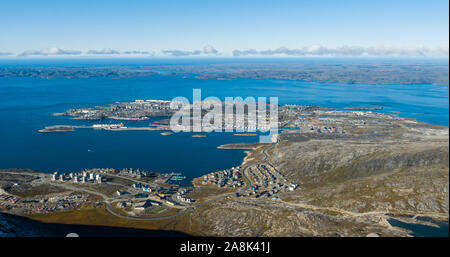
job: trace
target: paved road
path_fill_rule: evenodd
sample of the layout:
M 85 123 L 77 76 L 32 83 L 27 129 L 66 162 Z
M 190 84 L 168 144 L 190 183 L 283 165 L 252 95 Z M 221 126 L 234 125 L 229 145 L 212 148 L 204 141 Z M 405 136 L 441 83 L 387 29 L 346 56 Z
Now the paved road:
M 50 182 L 50 184 L 56 185 L 56 186 L 65 188 L 69 190 L 76 191 L 88 192 L 86 193 L 97 195 L 103 198 L 105 202 L 106 201 L 109 201 L 111 198 L 106 195 L 99 192 L 83 188 L 71 186 L 71 185 L 55 182 Z
M 262 162 L 266 162 L 266 161 L 271 165 L 269 161 L 268 160 L 269 157 L 266 151 L 274 146 L 274 144 L 273 144 L 269 145 L 270 146 L 264 148 L 262 152 L 264 155 L 264 160 L 263 158 Z M 248 182 L 250 186 L 251 183 L 251 180 L 247 177 L 246 172 L 248 168 L 255 166 L 256 165 L 252 165 L 247 167 L 243 170 L 243 175 Z
M 262 151 L 265 156 L 265 157 L 264 161 L 268 161 L 266 162 L 273 167 L 273 168 L 277 173 L 276 175 L 279 180 L 282 181 L 287 182 L 287 180 L 283 177 L 280 178 L 279 175 L 282 176 L 281 174 L 273 164 L 268 160 L 269 158 L 269 157 L 266 151 L 269 149 L 270 149 L 276 144 L 273 144 L 268 147 L 267 147 Z
M 123 218 L 125 218 L 135 220 L 159 220 L 163 219 L 172 218 L 192 210 L 191 209 L 193 208 L 185 208 L 181 211 L 174 214 L 164 216 L 150 217 L 135 217 L 126 215 L 119 212 L 112 207 L 111 199 L 112 200 L 114 199 L 106 195 L 92 190 L 91 190 L 60 183 L 55 182 L 51 182 L 52 184 L 74 191 L 80 191 L 95 195 L 101 196 L 103 199 L 106 205 L 106 210 L 113 215 Z

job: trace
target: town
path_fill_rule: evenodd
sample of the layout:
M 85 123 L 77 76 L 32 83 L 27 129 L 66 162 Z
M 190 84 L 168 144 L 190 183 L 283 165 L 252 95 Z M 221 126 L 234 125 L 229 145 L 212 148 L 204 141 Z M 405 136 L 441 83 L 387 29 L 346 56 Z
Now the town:
M 193 180 L 192 186 L 181 186 L 176 183 L 187 178 L 180 172 L 163 173 L 133 168 L 94 168 L 71 172 L 38 173 L 34 172 L 4 173 L 6 182 L 1 187 L 0 208 L 12 213 L 27 214 L 75 210 L 85 206 L 104 208 L 111 214 L 122 218 L 150 220 L 176 216 L 191 211 L 212 201 L 231 198 L 247 201 L 257 201 L 284 202 L 285 196 L 304 189 L 301 180 L 292 181 L 272 164 L 266 152 L 281 141 L 286 144 L 317 139 L 355 139 L 363 137 L 367 139 L 382 137 L 388 130 L 392 136 L 400 132 L 402 127 L 412 127 L 414 133 L 434 134 L 439 132 L 433 128 L 421 126 L 417 122 L 391 114 L 372 111 L 381 109 L 367 107 L 369 111 L 347 110 L 351 107 L 340 110 L 310 105 L 283 105 L 278 108 L 279 137 L 271 143 L 244 143 L 218 146 L 222 149 L 258 149 L 259 156 L 249 163 L 244 160 L 241 165 L 205 174 Z M 136 100 L 135 102 L 114 104 L 107 107 L 72 109 L 63 114 L 79 119 L 124 119 L 125 123 L 100 123 L 89 126 L 79 126 L 75 128 L 89 128 L 109 130 L 134 129 L 125 125 L 126 120 L 144 121 L 152 117 L 165 116 L 171 114 L 168 101 L 156 100 Z M 234 124 L 233 129 L 254 129 L 256 125 L 247 120 L 247 125 Z M 72 131 L 73 127 L 59 125 L 47 129 L 50 131 Z M 144 129 L 167 130 L 168 127 L 152 127 L 152 124 Z M 166 122 L 156 121 L 160 126 Z
M 243 114 L 238 112 L 238 106 L 233 104 L 232 113 L 222 114 L 222 122 L 202 122 L 200 130 L 204 132 L 217 131 L 227 131 L 246 132 L 267 131 L 275 128 L 287 133 L 344 136 L 359 128 L 363 128 L 369 126 L 388 127 L 399 121 L 406 121 L 393 114 L 371 111 L 373 110 L 384 111 L 379 107 L 348 107 L 340 109 L 334 109 L 312 105 L 298 105 L 289 104 L 278 106 L 278 122 L 274 123 L 271 119 L 272 115 L 267 109 L 264 122 L 258 119 L 246 109 Z M 64 115 L 83 120 L 97 120 L 102 122 L 96 124 L 83 126 L 59 125 L 46 127 L 39 132 L 50 132 L 73 131 L 77 129 L 88 128 L 118 131 L 137 130 L 188 131 L 196 131 L 192 116 L 188 113 L 189 121 L 180 123 L 181 119 L 175 124 L 171 124 L 169 117 L 176 112 L 170 108 L 170 101 L 162 100 L 136 100 L 132 102 L 127 102 L 98 107 L 70 109 L 63 113 L 54 113 L 58 116 Z M 112 120 L 133 121 L 145 121 L 156 116 L 164 119 L 153 121 L 147 125 L 135 126 L 136 122 L 131 126 L 124 123 L 113 123 Z M 208 109 L 204 109 L 201 113 L 202 117 L 206 117 Z M 209 106 L 210 102 L 204 100 L 202 104 Z
M 284 192 L 293 191 L 297 189 L 298 185 L 290 182 L 281 175 L 272 165 L 267 163 L 263 164 L 259 164 L 249 167 L 248 171 L 247 176 L 252 183 L 250 187 L 246 192 L 242 194 L 236 193 L 236 196 L 240 197 L 245 196 L 249 197 L 252 196 L 256 198 L 263 197 L 271 198 L 272 200 L 276 200 L 279 198 L 275 195 L 280 192 Z
M 105 107 L 83 108 L 70 109 L 64 113 L 58 113 L 54 115 L 58 115 L 72 116 L 76 119 L 93 120 L 113 119 L 120 120 L 146 120 L 150 117 L 154 117 L 169 116 L 173 113 L 170 109 L 170 101 L 162 100 L 136 100 L 133 102 L 127 102 L 118 104 L 114 104 Z
M 10 177 L 15 175 L 32 180 L 32 194 L 26 189 L 19 189 L 26 185 L 17 182 L 3 186 L 0 197 L 0 208 L 12 213 L 28 214 L 49 213 L 64 210 L 75 210 L 86 204 L 99 207 L 106 203 L 109 211 L 113 214 L 134 217 L 149 218 L 171 212 L 171 210 L 182 211 L 189 207 L 194 207 L 197 200 L 190 196 L 193 187 L 182 187 L 169 182 L 185 178 L 181 173 L 161 173 L 129 168 L 118 169 L 110 168 L 94 168 L 92 169 L 85 169 L 78 172 L 55 172 L 51 174 L 28 172 L 6 172 Z M 286 192 L 295 190 L 298 186 L 289 182 L 269 164 L 265 163 L 244 169 L 240 166 L 214 172 L 201 176 L 201 185 L 213 185 L 219 188 L 226 188 L 233 189 L 234 197 L 270 197 L 274 198 L 277 193 L 281 191 Z M 40 192 L 36 189 L 45 187 L 59 188 L 52 193 Z
M 77 172 L 59 173 L 55 171 L 45 183 L 57 184 L 75 192 L 90 193 L 95 192 L 103 198 L 103 202 L 110 203 L 111 211 L 131 216 L 150 216 L 155 214 L 154 210 L 164 213 L 171 209 L 184 209 L 202 200 L 191 196 L 194 190 L 188 187 L 181 187 L 174 183 L 187 178 L 180 173 L 160 173 L 128 168 L 117 169 L 111 168 L 100 168 L 96 169 L 87 169 Z M 364 128 L 370 127 L 375 130 L 381 131 L 386 127 L 392 127 L 399 122 L 412 122 L 395 115 L 370 111 L 359 111 L 352 108 L 375 110 L 380 110 L 380 108 L 360 107 L 348 107 L 341 110 L 333 109 L 311 105 L 289 105 L 278 106 L 278 124 L 281 134 L 280 140 L 294 141 L 317 137 L 347 137 L 362 133 L 366 133 Z M 268 161 L 264 160 L 247 167 L 237 166 L 203 175 L 199 186 L 215 185 L 218 189 L 224 188 L 234 190 L 234 197 L 267 198 L 273 200 L 279 199 L 278 194 L 293 191 L 299 188 L 297 184 L 290 182 Z M 132 102 L 119 103 L 101 107 L 71 109 L 63 113 L 55 114 L 71 116 L 77 119 L 96 120 L 111 119 L 144 121 L 152 117 L 165 117 L 174 113 L 170 108 L 170 102 L 165 100 L 136 100 Z M 76 128 L 89 128 L 111 130 L 134 129 L 128 127 L 123 123 L 101 123 L 90 126 L 80 126 Z M 244 125 L 239 123 L 225 128 L 248 131 L 256 129 L 257 124 L 253 124 L 247 113 L 236 118 L 246 121 Z M 67 208 L 75 208 L 81 205 L 88 198 L 84 197 L 72 199 L 65 196 L 59 199 L 68 203 Z M 142 128 L 168 130 L 167 126 L 163 127 L 164 120 L 155 125 Z M 71 131 L 72 127 L 54 126 L 54 131 Z M 27 199 L 41 204 L 46 203 L 45 199 Z M 14 204 L 18 204 L 22 200 L 17 200 Z M 228 115 L 223 120 L 230 119 Z

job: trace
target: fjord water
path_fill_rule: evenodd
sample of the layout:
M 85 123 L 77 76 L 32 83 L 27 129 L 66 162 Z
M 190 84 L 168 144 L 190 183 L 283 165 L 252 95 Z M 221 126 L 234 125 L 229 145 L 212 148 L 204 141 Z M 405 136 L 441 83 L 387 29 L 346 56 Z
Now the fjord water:
M 45 126 L 62 124 L 73 125 L 93 124 L 98 122 L 74 120 L 64 117 L 56 117 L 51 114 L 77 107 L 89 107 L 139 99 L 171 99 L 177 96 L 183 96 L 192 99 L 192 88 L 202 88 L 202 97 L 216 96 L 222 99 L 228 96 L 279 97 L 279 104 L 313 104 L 326 107 L 343 108 L 351 106 L 383 106 L 382 112 L 391 113 L 429 123 L 449 126 L 448 85 L 369 85 L 334 83 L 324 83 L 268 79 L 241 79 L 228 81 L 196 79 L 194 75 L 190 76 L 156 76 L 115 79 L 110 78 L 68 79 L 10 78 L 6 77 L 0 78 L 0 132 L 1 138 L 0 159 L 0 168 L 28 168 L 46 172 L 61 171 L 78 171 L 84 168 L 106 167 L 121 168 L 137 168 L 162 172 L 181 172 L 188 177 L 187 182 L 196 177 L 209 172 L 239 165 L 245 155 L 243 151 L 216 149 L 218 145 L 230 143 L 258 141 L 258 137 L 239 137 L 229 133 L 220 133 L 208 134 L 206 138 L 193 138 L 191 133 L 183 133 L 161 136 L 159 131 L 122 131 L 118 132 L 86 129 L 79 129 L 73 132 L 40 133 L 37 131 Z M 147 126 L 149 121 L 125 121 L 127 126 Z

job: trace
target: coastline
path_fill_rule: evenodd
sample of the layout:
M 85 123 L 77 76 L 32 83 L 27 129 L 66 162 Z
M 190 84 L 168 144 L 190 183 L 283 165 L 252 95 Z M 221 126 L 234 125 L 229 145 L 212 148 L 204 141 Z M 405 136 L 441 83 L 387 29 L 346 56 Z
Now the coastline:
M 182 237 L 198 235 L 199 231 L 182 229 L 175 227 L 169 232 L 166 224 L 171 224 L 173 220 L 186 220 L 187 216 L 189 212 L 180 211 L 180 215 L 177 215 L 172 218 L 169 216 L 166 218 L 151 220 L 140 219 L 132 220 L 121 217 L 123 215 L 114 215 L 108 210 L 110 207 L 104 204 L 100 208 L 84 207 L 77 209 L 65 211 L 66 210 L 48 213 L 21 215 L 0 211 L 0 215 L 6 215 L 15 219 L 19 219 L 23 223 L 33 224 L 39 229 L 45 228 L 44 234 L 28 235 L 29 236 L 53 236 L 61 237 L 66 235 L 65 231 L 76 232 L 81 236 L 108 236 L 112 237 L 119 236 L 123 236 L 122 233 L 126 236 L 136 236 L 136 233 L 132 234 L 131 232 L 137 230 L 137 235 L 150 236 L 162 236 L 166 235 L 173 236 Z M 202 186 L 193 182 L 199 179 L 205 175 L 202 175 L 191 180 L 191 188 L 202 188 Z M 202 205 L 219 198 L 215 192 L 213 195 L 200 203 Z M 245 155 L 241 162 L 243 166 L 246 162 L 252 151 L 244 151 Z M 39 175 L 45 176 L 49 174 L 32 171 Z M 87 216 L 91 217 L 87 222 L 83 217 Z M 227 148 L 239 150 L 244 148 L 234 148 Z M 2 192 L 11 195 L 2 189 Z M 119 234 L 114 234 L 116 230 Z
M 188 222 L 189 213 L 185 213 L 177 217 L 152 221 L 138 220 L 134 221 L 125 219 L 111 215 L 104 207 L 98 208 L 83 208 L 76 210 L 55 212 L 46 214 L 18 215 L 8 213 L 0 212 L 0 215 L 8 215 L 15 218 L 21 219 L 26 222 L 37 224 L 47 231 L 57 231 L 57 233 L 49 236 L 64 236 L 68 231 L 76 233 L 83 237 L 98 236 L 105 236 L 109 237 L 122 236 L 136 236 L 136 233 L 143 236 L 165 236 L 188 237 L 201 235 L 198 231 L 192 228 L 186 229 L 185 223 Z M 410 236 L 417 236 L 421 237 L 426 236 L 449 236 L 445 232 L 448 227 L 449 221 L 446 217 L 437 215 L 428 216 L 423 214 L 414 216 L 407 214 L 391 214 L 387 213 L 386 226 L 391 227 L 392 231 L 405 232 Z M 258 144 L 249 148 L 238 143 L 218 147 L 226 147 L 220 149 L 251 149 L 248 151 L 244 151 L 246 155 L 242 161 L 242 166 L 246 168 L 255 163 L 255 155 L 263 154 L 263 146 L 269 144 Z M 177 220 L 177 225 L 168 230 L 166 224 L 171 224 L 173 220 Z M 193 180 L 199 180 L 202 176 L 192 179 L 192 187 L 199 187 Z M 27 235 L 30 236 L 48 236 L 45 234 Z M 87 214 L 90 218 L 88 223 L 84 218 Z M 215 200 L 214 196 L 205 199 L 211 199 L 206 201 Z
M 231 144 L 225 144 L 217 146 L 218 149 L 235 150 L 253 150 L 263 145 L 270 145 L 270 143 L 233 143 Z

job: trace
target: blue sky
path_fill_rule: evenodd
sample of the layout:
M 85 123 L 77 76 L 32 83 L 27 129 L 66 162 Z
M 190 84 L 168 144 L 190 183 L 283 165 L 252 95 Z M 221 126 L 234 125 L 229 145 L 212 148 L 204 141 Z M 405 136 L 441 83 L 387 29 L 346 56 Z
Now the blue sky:
M 90 50 L 101 51 L 108 49 L 105 53 L 113 54 L 128 51 L 142 51 L 136 54 L 144 53 L 160 54 L 165 50 L 170 50 L 164 54 L 198 55 L 209 54 L 231 55 L 234 50 L 240 50 L 242 54 L 302 54 L 311 50 L 327 54 L 340 53 L 343 46 L 360 47 L 371 53 L 376 53 L 379 48 L 396 52 L 402 49 L 428 49 L 445 48 L 448 56 L 449 4 L 448 0 L 396 0 L 358 1 L 348 0 L 336 1 L 322 0 L 298 1 L 231 0 L 221 1 L 209 0 L 119 1 L 86 1 L 82 0 L 66 1 L 45 1 L 0 0 L 0 52 L 26 55 L 39 54 L 49 55 L 56 54 L 85 54 Z M 280 47 L 301 50 L 296 52 L 282 50 L 274 51 Z M 318 45 L 327 51 L 318 51 Z M 243 52 L 252 48 L 256 52 Z M 206 46 L 210 47 L 206 50 L 202 50 Z M 369 51 L 369 47 L 376 48 Z M 175 50 L 182 52 L 169 52 Z

